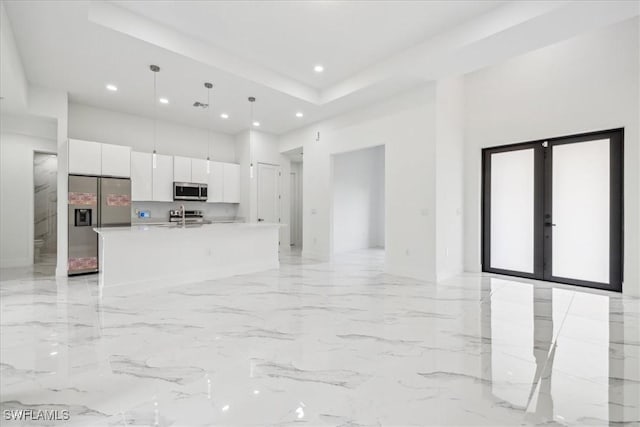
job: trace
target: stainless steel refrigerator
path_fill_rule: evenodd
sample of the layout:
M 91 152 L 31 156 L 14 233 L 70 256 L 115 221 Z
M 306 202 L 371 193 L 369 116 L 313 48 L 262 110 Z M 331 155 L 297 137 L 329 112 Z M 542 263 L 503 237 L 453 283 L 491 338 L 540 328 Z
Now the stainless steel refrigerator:
M 131 181 L 127 178 L 114 178 L 87 176 L 69 175 L 68 198 L 68 274 L 72 275 L 97 272 L 99 268 L 98 249 L 98 234 L 93 230 L 97 227 L 131 226 Z

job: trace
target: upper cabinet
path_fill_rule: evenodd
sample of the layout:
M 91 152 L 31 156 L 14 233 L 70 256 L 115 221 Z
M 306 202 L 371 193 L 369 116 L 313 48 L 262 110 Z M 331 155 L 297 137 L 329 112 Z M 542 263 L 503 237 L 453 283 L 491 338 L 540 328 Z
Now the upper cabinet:
M 237 164 L 223 163 L 223 185 L 224 189 L 223 194 L 223 202 L 228 203 L 240 203 L 240 165 Z
M 186 157 L 174 156 L 173 159 L 173 181 L 178 182 L 191 182 L 191 159 Z
M 153 201 L 153 184 L 152 165 L 152 153 L 131 152 L 131 197 L 133 201 Z
M 98 176 L 102 174 L 102 144 L 95 142 L 70 139 L 69 142 L 69 174 L 94 175 Z
M 174 157 L 172 156 L 156 154 L 156 168 L 153 167 L 153 154 L 149 153 L 131 152 L 131 177 L 132 201 L 158 201 L 173 202 Z
M 101 175 L 115 177 L 123 177 L 127 178 L 131 176 L 131 171 L 130 167 L 131 163 L 131 148 L 127 146 L 114 145 L 110 144 L 101 144 L 102 151 L 101 158 L 102 171 Z
M 207 161 L 203 159 L 189 158 L 186 157 L 174 156 L 174 173 L 173 178 L 175 182 L 202 183 L 204 184 L 208 182 Z
M 132 152 L 130 147 L 117 145 L 69 139 L 69 174 L 104 176 L 131 178 L 132 201 L 160 201 L 173 202 L 173 182 L 180 182 L 208 184 L 208 203 L 240 203 L 240 166 L 236 164 L 211 161 L 193 158 L 157 154 L 154 168 L 152 153 Z
M 156 154 L 156 167 L 152 169 L 152 196 L 154 201 L 164 201 L 173 202 L 173 189 L 174 167 L 173 156 L 171 156 Z
M 130 177 L 130 158 L 131 148 L 127 146 L 97 143 L 97 142 L 69 139 L 69 173 L 74 174 L 104 176 L 123 177 L 127 178 Z
M 207 173 L 207 160 L 201 159 L 191 158 L 191 182 L 195 183 L 208 184 L 208 176 L 210 173 L 210 167 L 209 169 L 209 173 Z
M 210 172 L 208 176 L 208 195 L 207 202 L 212 203 L 223 203 L 224 185 L 224 163 L 212 161 L 210 165 Z

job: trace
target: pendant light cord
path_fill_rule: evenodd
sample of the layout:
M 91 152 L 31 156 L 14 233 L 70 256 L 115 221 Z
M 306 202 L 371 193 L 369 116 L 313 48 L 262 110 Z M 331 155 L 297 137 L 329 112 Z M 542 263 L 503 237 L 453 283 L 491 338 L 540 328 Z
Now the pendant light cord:
M 254 96 L 249 98 L 250 104 L 250 116 L 249 135 L 248 133 L 249 141 L 249 149 L 250 165 L 251 169 L 253 167 L 253 163 L 251 137 L 251 126 L 253 126 L 254 118 L 254 106 L 255 100 Z
M 153 98 L 154 106 L 154 134 L 153 149 L 153 153 L 156 153 L 157 143 L 157 103 L 156 99 L 157 95 L 157 71 L 154 71 L 153 76 L 154 74 L 154 100 Z
M 207 138 L 207 160 L 210 160 L 210 154 L 211 134 L 211 123 L 208 123 L 207 126 L 208 135 Z M 211 109 L 210 96 L 210 92 L 211 88 L 207 87 L 207 107 L 210 111 Z

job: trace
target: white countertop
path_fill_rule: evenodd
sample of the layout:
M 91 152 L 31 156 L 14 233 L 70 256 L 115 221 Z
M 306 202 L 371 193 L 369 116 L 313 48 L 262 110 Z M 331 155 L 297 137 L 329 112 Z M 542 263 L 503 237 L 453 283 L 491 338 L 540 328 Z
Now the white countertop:
M 223 230 L 264 228 L 273 227 L 280 227 L 286 225 L 281 223 L 270 223 L 261 222 L 257 223 L 222 223 L 200 224 L 187 224 L 185 228 L 182 225 L 165 223 L 157 224 L 134 224 L 130 226 L 114 227 L 97 227 L 93 230 L 102 235 L 120 234 L 125 233 L 127 234 L 145 232 L 144 233 L 187 231 L 193 230 L 201 232 L 204 231 L 219 231 Z

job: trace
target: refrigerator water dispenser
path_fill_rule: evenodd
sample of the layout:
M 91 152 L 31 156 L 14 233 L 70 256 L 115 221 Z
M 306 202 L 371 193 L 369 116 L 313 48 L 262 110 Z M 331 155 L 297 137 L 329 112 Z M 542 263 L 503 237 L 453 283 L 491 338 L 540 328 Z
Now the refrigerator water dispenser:
M 92 222 L 92 210 L 90 209 L 75 209 L 75 226 L 91 226 Z

